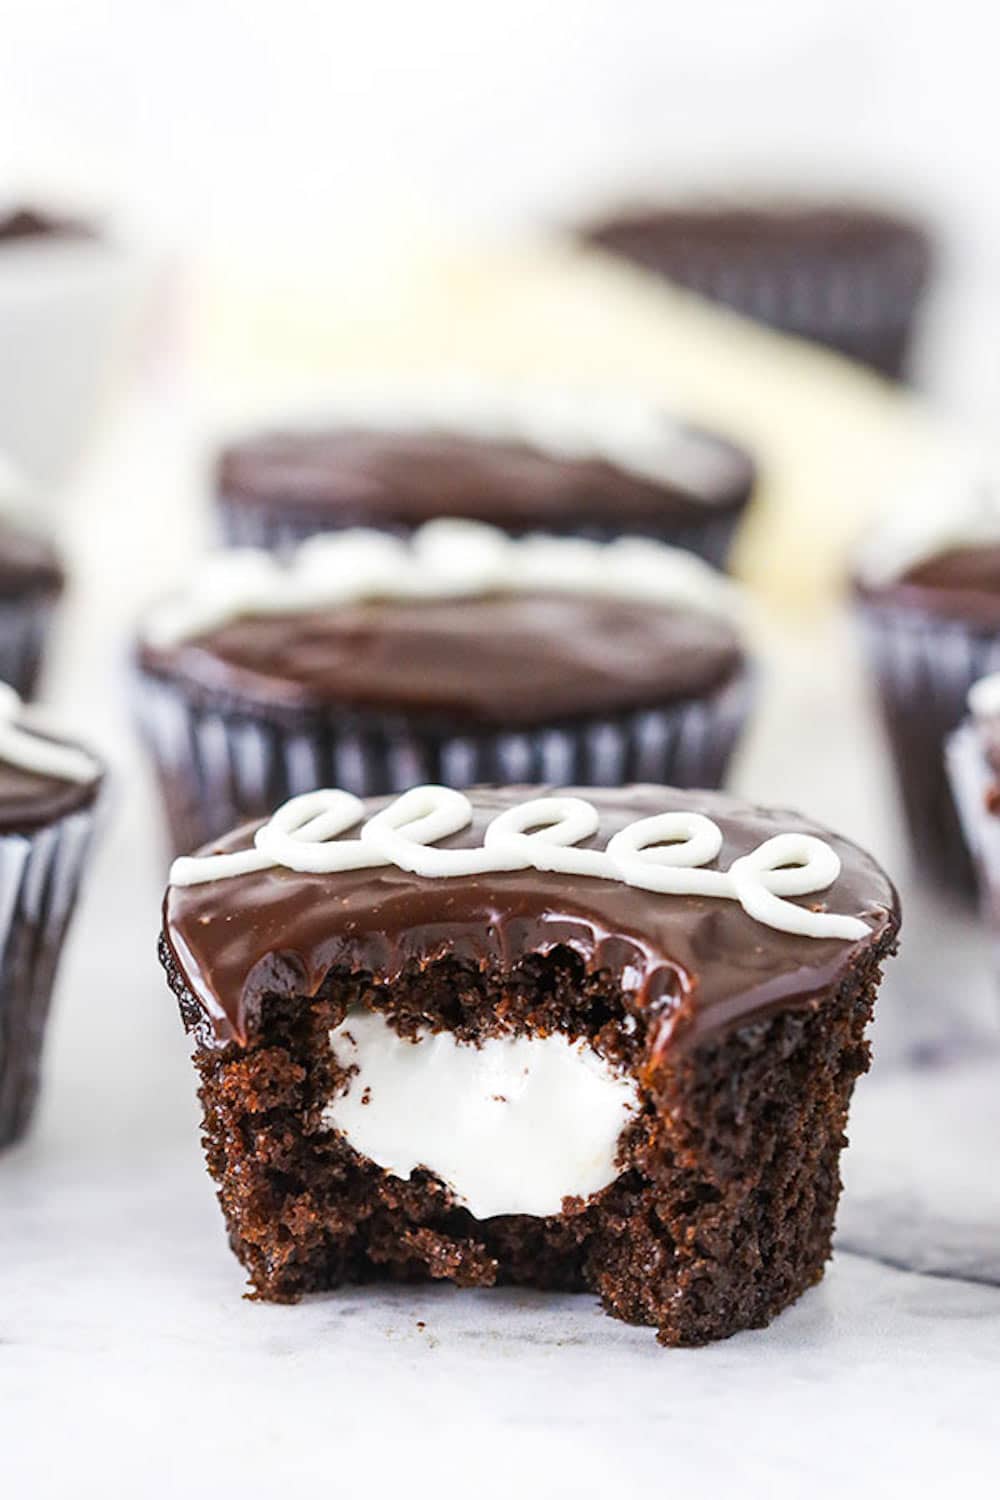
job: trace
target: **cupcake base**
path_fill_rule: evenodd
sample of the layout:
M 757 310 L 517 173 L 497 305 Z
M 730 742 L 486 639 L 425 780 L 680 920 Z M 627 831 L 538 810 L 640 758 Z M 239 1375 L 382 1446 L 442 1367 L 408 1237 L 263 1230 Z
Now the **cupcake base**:
M 43 1040 L 57 968 L 69 920 L 72 915 L 94 825 L 95 813 L 93 807 L 69 815 L 55 824 L 32 834 L 0 835 L 0 1087 L 0 1148 L 22 1137 L 30 1122 L 38 1092 Z
M 246 1268 L 256 1296 L 277 1302 L 370 1279 L 448 1279 L 462 1286 L 520 1285 L 597 1294 L 607 1313 L 631 1323 L 655 1326 L 663 1345 L 698 1345 L 766 1324 L 824 1274 L 840 1190 L 839 1160 L 853 1084 L 870 1060 L 864 1033 L 891 935 L 804 1009 L 790 1009 L 647 1066 L 640 1028 L 625 1028 L 646 1093 L 645 1112 L 622 1140 L 622 1173 L 609 1187 L 546 1218 L 521 1214 L 478 1220 L 424 1169 L 403 1180 L 379 1168 L 322 1124 L 323 1107 L 335 1086 L 328 1035 L 352 1005 L 363 1003 L 419 1014 L 537 1016 L 556 998 L 579 997 L 580 1017 L 600 1015 L 606 1036 L 623 1003 L 606 976 L 585 977 L 579 957 L 561 948 L 500 973 L 444 961 L 414 968 L 373 993 L 371 976 L 333 973 L 315 996 L 271 997 L 248 1046 L 197 1047 L 208 1167 L 218 1186 L 231 1245 Z M 163 945 L 161 953 L 183 1008 L 194 1006 Z
M 866 644 L 879 687 L 884 720 L 893 753 L 913 850 L 919 871 L 951 889 L 971 896 L 975 878 L 943 761 L 947 737 L 965 717 L 969 688 L 981 677 L 1000 668 L 1000 637 L 979 632 L 965 622 L 941 619 L 912 610 L 866 601 L 860 608 Z
M 224 541 L 228 546 L 261 548 L 274 551 L 290 551 L 311 536 L 340 529 L 329 517 L 310 512 L 294 512 L 285 507 L 271 507 L 221 496 L 217 500 L 217 512 Z M 630 526 L 625 534 L 620 527 L 594 525 L 578 527 L 557 534 L 605 543 L 612 542 L 624 534 L 653 540 L 692 552 L 719 569 L 724 570 L 746 507 L 724 507 L 707 505 L 705 518 L 695 523 L 646 527 Z M 413 532 L 400 527 L 379 527 L 405 537 Z
M 173 847 L 187 853 L 244 822 L 266 816 L 289 797 L 324 786 L 337 786 L 361 796 L 395 794 L 422 783 L 441 783 L 460 789 L 483 783 L 535 783 L 613 786 L 636 781 L 715 789 L 720 786 L 751 706 L 751 672 L 740 673 L 710 695 L 599 721 L 558 724 L 505 733 L 416 726 L 402 719 L 345 712 L 328 715 L 265 714 L 238 703 L 205 702 L 174 680 L 139 671 L 138 706 L 141 725 L 159 775 Z
M 50 597 L 42 596 L 0 601 L 0 680 L 13 686 L 23 699 L 28 699 L 34 694 L 40 671 L 43 652 L 54 608 L 54 602 Z

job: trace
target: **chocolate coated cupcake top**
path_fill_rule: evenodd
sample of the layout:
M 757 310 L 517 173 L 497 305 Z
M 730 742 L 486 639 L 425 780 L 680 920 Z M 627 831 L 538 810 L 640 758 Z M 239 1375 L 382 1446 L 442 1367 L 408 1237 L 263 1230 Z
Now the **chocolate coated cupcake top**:
M 0 834 L 32 832 L 93 803 L 103 778 L 103 769 L 95 757 L 75 744 L 54 736 L 45 728 L 38 727 L 37 713 L 24 708 L 13 688 L 0 683 Z
M 985 630 L 1000 629 L 1000 481 L 986 468 L 969 469 L 957 462 L 954 473 L 934 479 L 935 491 L 911 512 L 903 509 L 870 540 L 857 572 L 856 585 L 860 596 L 941 617 L 959 620 Z
M 409 530 L 439 516 L 491 522 L 511 532 L 578 529 L 598 525 L 640 529 L 703 519 L 706 508 L 735 511 L 747 503 L 754 481 L 754 464 L 743 450 L 719 436 L 678 422 L 649 402 L 562 391 L 508 390 L 431 385 L 424 389 L 359 393 L 333 407 L 324 425 L 250 435 L 222 452 L 217 471 L 218 492 L 230 503 L 281 505 L 291 515 L 339 526 L 372 524 Z
M 883 871 L 862 849 L 793 814 L 755 808 L 723 794 L 636 785 L 619 789 L 475 788 L 467 798 L 446 788 L 419 788 L 399 799 L 358 800 L 343 793 L 313 793 L 287 804 L 267 825 L 248 825 L 202 852 L 236 857 L 177 860 L 164 904 L 165 951 L 188 1019 L 207 1046 L 246 1041 L 268 995 L 314 995 L 332 969 L 371 973 L 376 984 L 391 984 L 409 964 L 422 966 L 442 958 L 509 969 L 529 955 L 569 947 L 591 971 L 610 971 L 635 1015 L 656 1029 L 657 1047 L 699 1039 L 789 1006 L 809 1004 L 872 947 L 888 948 L 899 925 L 898 897 Z
M 374 533 L 341 532 L 305 543 L 288 563 L 260 554 L 225 553 L 192 589 L 149 616 L 140 653 L 144 668 L 206 693 L 297 712 L 340 706 L 488 726 L 528 726 L 581 716 L 637 710 L 711 692 L 743 669 L 744 652 L 735 622 L 737 590 L 700 560 L 659 544 L 642 542 L 602 544 L 545 537 L 514 542 L 492 528 L 440 521 L 422 529 L 409 543 Z

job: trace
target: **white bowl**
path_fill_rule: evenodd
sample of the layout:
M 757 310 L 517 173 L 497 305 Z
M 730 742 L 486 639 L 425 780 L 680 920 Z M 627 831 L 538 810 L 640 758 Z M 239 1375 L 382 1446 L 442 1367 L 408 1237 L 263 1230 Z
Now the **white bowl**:
M 44 502 L 66 481 L 123 366 L 148 282 L 148 269 L 133 252 L 99 239 L 40 236 L 0 244 L 0 445 Z

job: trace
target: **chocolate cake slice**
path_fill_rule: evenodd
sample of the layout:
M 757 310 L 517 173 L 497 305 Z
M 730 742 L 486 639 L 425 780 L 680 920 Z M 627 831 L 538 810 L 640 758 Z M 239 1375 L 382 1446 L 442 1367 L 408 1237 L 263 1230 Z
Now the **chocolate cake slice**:
M 417 788 L 392 802 L 321 790 L 287 804 L 265 825 L 242 828 L 201 855 L 175 861 L 165 902 L 161 957 L 194 1041 L 204 1114 L 204 1143 L 231 1239 L 258 1297 L 280 1301 L 370 1278 L 447 1278 L 465 1287 L 507 1283 L 597 1293 L 609 1314 L 657 1328 L 663 1344 L 698 1344 L 764 1324 L 821 1276 L 830 1248 L 849 1098 L 870 1057 L 864 1034 L 885 956 L 893 951 L 899 924 L 897 895 L 882 870 L 860 849 L 790 814 L 756 809 L 724 795 L 635 785 L 615 791 Z

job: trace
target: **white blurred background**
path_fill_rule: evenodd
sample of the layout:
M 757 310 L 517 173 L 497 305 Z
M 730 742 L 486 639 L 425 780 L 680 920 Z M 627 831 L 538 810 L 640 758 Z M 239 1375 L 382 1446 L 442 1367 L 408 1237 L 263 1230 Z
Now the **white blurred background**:
M 342 268 L 394 262 L 401 247 L 558 222 L 610 201 L 696 189 L 757 187 L 875 195 L 910 207 L 938 226 L 947 260 L 932 319 L 926 382 L 946 407 L 990 427 L 1000 406 L 1000 200 L 995 190 L 997 17 L 988 0 L 765 0 L 674 4 L 664 0 L 366 0 L 2 0 L 0 40 L 0 194 L 30 191 L 82 200 L 158 248 L 178 252 L 192 277 L 207 266 Z

